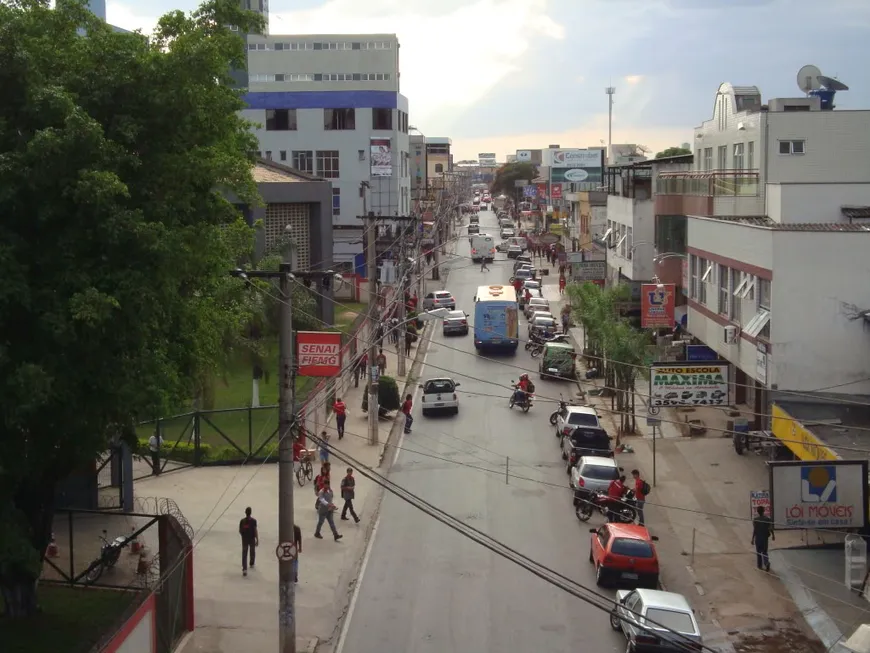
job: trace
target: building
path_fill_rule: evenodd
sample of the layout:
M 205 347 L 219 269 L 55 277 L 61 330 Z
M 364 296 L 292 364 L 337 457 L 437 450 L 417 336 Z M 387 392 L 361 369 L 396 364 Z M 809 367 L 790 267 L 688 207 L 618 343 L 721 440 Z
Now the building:
M 870 307 L 870 287 L 866 284 L 870 243 L 870 111 L 833 111 L 833 92 L 825 90 L 804 97 L 772 99 L 765 105 L 757 88 L 721 84 L 715 96 L 713 116 L 694 131 L 696 147 L 694 170 L 662 172 L 656 178 L 655 214 L 673 216 L 668 234 L 673 243 L 662 247 L 679 252 L 679 243 L 685 238 L 689 333 L 732 364 L 732 404 L 747 404 L 754 413 L 766 413 L 771 390 L 805 392 L 836 388 L 843 394 L 870 394 L 870 335 L 865 314 Z M 679 217 L 686 216 L 684 235 Z
M 87 8 L 103 22 L 107 22 L 106 4 L 106 0 L 87 0 L 86 4 Z M 120 33 L 132 33 L 129 31 L 113 25 L 109 25 L 113 31 Z
M 427 137 L 420 134 L 410 136 L 411 151 L 410 170 L 412 195 L 416 198 L 424 198 L 426 189 L 443 184 L 443 176 L 453 171 L 452 139 L 445 137 Z
M 409 215 L 411 205 L 408 100 L 399 91 L 399 44 L 395 35 L 245 35 L 248 51 L 248 71 L 236 73 L 236 81 L 247 89 L 244 117 L 257 125 L 254 129 L 262 157 L 331 181 L 333 197 L 332 214 L 335 231 L 333 259 L 335 269 L 361 269 L 363 262 L 363 227 L 358 217 L 370 211 L 382 216 Z

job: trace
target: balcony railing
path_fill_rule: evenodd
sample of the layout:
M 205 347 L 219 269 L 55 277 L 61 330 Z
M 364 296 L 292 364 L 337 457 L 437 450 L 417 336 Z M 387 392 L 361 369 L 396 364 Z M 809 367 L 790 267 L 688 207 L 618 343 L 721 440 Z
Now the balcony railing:
M 726 196 L 731 197 L 757 197 L 759 193 L 759 178 L 757 170 L 715 170 L 711 171 L 685 172 L 661 172 L 656 181 L 656 195 L 684 195 L 706 197 Z

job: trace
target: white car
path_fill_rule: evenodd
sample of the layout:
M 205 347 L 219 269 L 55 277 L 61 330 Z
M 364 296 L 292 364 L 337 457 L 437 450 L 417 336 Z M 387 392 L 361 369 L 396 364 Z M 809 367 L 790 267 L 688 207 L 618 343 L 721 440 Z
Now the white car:
M 423 298 L 422 305 L 423 310 L 426 311 L 432 310 L 438 308 L 446 308 L 450 310 L 456 310 L 456 304 L 455 299 L 450 291 L 442 290 L 429 293 Z
M 692 608 L 684 596 L 676 593 L 646 589 L 618 590 L 616 594 L 616 605 L 610 613 L 610 625 L 614 630 L 623 632 L 627 639 L 627 652 L 643 651 L 646 641 L 655 640 L 655 650 L 701 650 L 703 642 L 702 636 Z
M 555 427 L 556 432 L 555 436 L 561 440 L 562 435 L 570 435 L 575 428 L 580 426 L 595 427 L 601 428 L 600 420 L 595 408 L 588 406 L 579 406 L 569 405 L 560 409 L 557 415 Z
M 542 297 L 533 297 L 524 307 L 526 318 L 531 318 L 532 314 L 537 311 L 545 311 L 549 313 L 550 305 L 548 300 Z
M 421 411 L 424 416 L 436 411 L 450 412 L 457 415 L 459 411 L 459 402 L 456 389 L 460 384 L 453 381 L 452 379 L 444 377 L 445 378 L 432 378 L 419 385 L 422 390 L 421 405 Z
M 535 290 L 542 291 L 541 285 L 540 281 L 533 279 L 529 279 L 531 280 L 526 280 L 523 284 L 523 290 L 528 289 L 533 291 Z
M 539 317 L 549 318 L 555 320 L 555 316 L 548 310 L 540 309 L 533 309 L 530 313 L 528 318 L 530 323 L 535 319 Z M 532 299 L 537 299 L 536 297 Z

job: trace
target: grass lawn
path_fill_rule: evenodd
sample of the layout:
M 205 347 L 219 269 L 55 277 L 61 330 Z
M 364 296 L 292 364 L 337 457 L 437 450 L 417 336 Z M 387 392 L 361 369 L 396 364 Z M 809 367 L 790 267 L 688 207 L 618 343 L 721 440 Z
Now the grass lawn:
M 0 617 L 0 650 L 18 653 L 44 653 L 48 652 L 85 653 L 93 648 L 103 635 L 120 625 L 116 622 L 137 596 L 137 592 L 84 588 L 73 588 L 41 583 L 38 590 L 38 598 L 42 612 L 31 619 L 25 620 L 10 620 Z

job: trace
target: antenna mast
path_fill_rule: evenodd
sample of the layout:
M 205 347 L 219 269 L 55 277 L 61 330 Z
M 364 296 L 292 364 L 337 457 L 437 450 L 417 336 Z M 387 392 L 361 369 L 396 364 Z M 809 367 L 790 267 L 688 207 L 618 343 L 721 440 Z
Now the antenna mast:
M 605 91 L 608 96 L 608 145 L 607 160 L 609 164 L 612 159 L 612 120 L 613 100 L 613 96 L 615 92 L 615 87 L 608 86 Z

